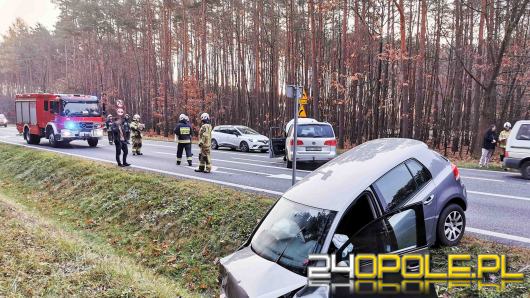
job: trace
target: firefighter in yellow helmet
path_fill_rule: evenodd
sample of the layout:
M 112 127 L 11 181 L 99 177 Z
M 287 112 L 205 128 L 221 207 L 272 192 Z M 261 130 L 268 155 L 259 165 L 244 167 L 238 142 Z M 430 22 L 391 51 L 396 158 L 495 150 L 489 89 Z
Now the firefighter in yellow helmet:
M 504 125 L 504 130 L 500 132 L 498 139 L 499 140 L 500 154 L 500 161 L 503 162 L 505 156 L 507 144 L 507 141 L 510 135 L 512 126 L 511 123 L 507 122 Z
M 209 114 L 204 113 L 200 116 L 202 124 L 199 133 L 199 145 L 200 149 L 199 160 L 199 168 L 194 171 L 199 172 L 210 173 L 211 171 L 211 151 L 210 153 L 212 127 L 210 123 L 210 119 Z
M 145 126 L 144 124 L 140 123 L 140 116 L 137 114 L 135 114 L 132 119 L 133 120 L 130 125 L 132 144 L 132 149 L 133 155 L 143 155 L 143 153 L 141 153 L 142 141 L 142 136 L 141 132 L 144 130 Z

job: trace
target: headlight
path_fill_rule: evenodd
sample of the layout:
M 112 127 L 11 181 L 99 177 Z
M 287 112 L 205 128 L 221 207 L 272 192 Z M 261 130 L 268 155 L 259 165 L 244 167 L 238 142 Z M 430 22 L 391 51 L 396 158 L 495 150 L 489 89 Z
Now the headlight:
M 64 137 L 69 137 L 73 135 L 73 134 L 70 130 L 66 129 L 62 129 L 64 130 L 61 130 L 61 135 Z
M 67 129 L 71 130 L 75 130 L 77 128 L 77 124 L 75 122 L 71 121 L 67 121 L 64 123 L 64 127 Z

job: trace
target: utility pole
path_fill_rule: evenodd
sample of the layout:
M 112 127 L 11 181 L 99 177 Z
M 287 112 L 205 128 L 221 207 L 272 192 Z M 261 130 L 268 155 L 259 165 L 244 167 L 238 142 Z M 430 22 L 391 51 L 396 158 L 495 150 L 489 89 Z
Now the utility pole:
M 293 128 L 293 143 L 292 166 L 292 185 L 296 184 L 296 168 L 297 162 L 296 164 L 297 135 L 298 116 L 299 108 L 299 101 L 301 97 L 302 93 L 302 87 L 295 85 L 287 85 L 287 98 L 294 98 L 293 115 L 293 121 L 294 119 Z

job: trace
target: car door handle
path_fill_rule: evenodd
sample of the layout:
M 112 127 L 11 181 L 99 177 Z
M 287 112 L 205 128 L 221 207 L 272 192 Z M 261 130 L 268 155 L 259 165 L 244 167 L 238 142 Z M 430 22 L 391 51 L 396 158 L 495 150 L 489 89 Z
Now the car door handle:
M 434 194 L 430 195 L 427 199 L 425 199 L 423 203 L 424 205 L 428 205 L 431 204 L 434 199 L 435 195 L 434 197 Z

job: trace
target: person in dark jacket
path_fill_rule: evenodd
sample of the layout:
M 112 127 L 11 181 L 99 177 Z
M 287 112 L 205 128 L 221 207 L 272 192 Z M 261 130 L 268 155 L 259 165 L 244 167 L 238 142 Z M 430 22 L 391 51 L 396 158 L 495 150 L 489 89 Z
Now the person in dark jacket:
M 491 125 L 489 129 L 486 132 L 483 139 L 482 152 L 482 154 L 479 163 L 479 167 L 488 167 L 494 152 L 496 145 L 497 142 L 496 127 L 495 125 Z
M 180 166 L 184 149 L 186 152 L 187 161 L 189 166 L 192 166 L 192 156 L 193 156 L 191 148 L 192 144 L 192 140 L 191 127 L 188 120 L 189 118 L 184 114 L 179 115 L 179 122 L 174 130 L 174 134 L 176 135 L 178 144 L 177 153 L 176 164 Z
M 126 161 L 128 153 L 128 149 L 126 137 L 125 130 L 123 126 L 122 119 L 118 117 L 116 117 L 114 122 L 112 126 L 112 132 L 114 140 L 116 151 L 116 160 L 119 167 L 123 167 L 130 166 Z M 120 156 L 123 151 L 123 164 L 120 160 Z

